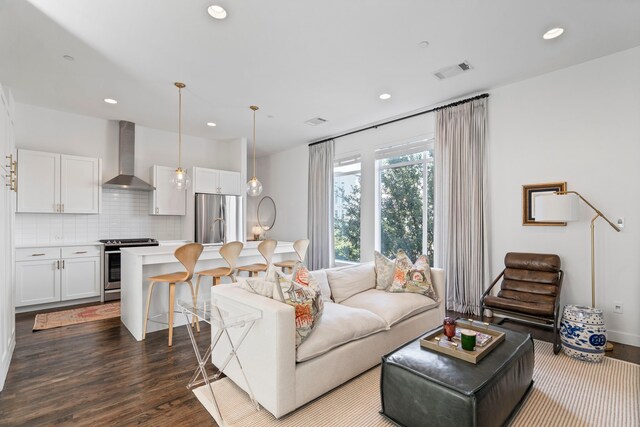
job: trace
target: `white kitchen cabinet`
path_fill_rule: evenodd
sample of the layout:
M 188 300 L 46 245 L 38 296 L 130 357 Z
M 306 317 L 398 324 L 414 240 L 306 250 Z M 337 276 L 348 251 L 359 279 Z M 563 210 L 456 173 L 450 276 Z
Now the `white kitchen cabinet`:
M 60 158 L 60 200 L 62 213 L 99 213 L 100 185 L 101 178 L 100 163 L 100 159 L 68 155 L 62 154 Z
M 175 167 L 155 166 L 150 167 L 151 184 L 156 188 L 151 194 L 151 198 L 150 215 L 186 215 L 186 197 L 187 191 L 176 189 L 170 182 L 171 177 L 175 174 Z
M 61 278 L 61 299 L 62 301 L 99 296 L 100 292 L 101 276 L 100 257 L 89 257 L 87 258 L 70 258 L 62 259 Z
M 101 292 L 102 277 L 101 272 L 101 251 L 99 246 L 74 246 L 70 247 L 23 248 L 16 250 L 16 307 L 20 307 L 79 299 L 84 298 L 99 297 Z
M 27 150 L 18 150 L 18 212 L 39 213 L 77 213 L 96 214 L 100 212 L 101 194 L 101 159 Z
M 9 91 L 5 92 L 0 85 L 0 166 L 0 217 L 0 391 L 2 391 L 15 345 L 15 265 L 14 261 L 15 253 L 14 241 L 15 205 L 15 193 L 11 188 L 11 167 L 6 165 L 16 157 L 14 135 L 13 99 Z
M 61 280 L 60 267 L 60 260 L 46 259 L 41 260 L 16 262 L 16 307 L 31 305 L 48 303 L 60 301 L 60 284 Z
M 193 168 L 194 193 L 220 194 L 235 195 L 240 195 L 242 190 L 241 176 L 239 172 L 218 170 L 197 167 Z
M 46 213 L 60 212 L 60 154 L 25 150 L 18 150 L 18 200 L 17 211 L 21 212 Z

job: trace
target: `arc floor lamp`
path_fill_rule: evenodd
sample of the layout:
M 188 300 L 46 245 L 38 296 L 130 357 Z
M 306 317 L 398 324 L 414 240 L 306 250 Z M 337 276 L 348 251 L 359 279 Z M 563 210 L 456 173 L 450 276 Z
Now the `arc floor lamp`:
M 591 306 L 596 309 L 596 290 L 595 267 L 595 221 L 599 218 L 604 219 L 616 232 L 620 232 L 621 228 L 608 219 L 603 213 L 576 191 L 565 191 L 543 196 L 538 196 L 535 200 L 535 217 L 536 221 L 557 221 L 566 222 L 578 220 L 578 200 L 581 200 L 591 208 L 596 214 L 592 219 L 590 224 L 591 236 L 591 283 L 592 299 Z M 614 346 L 607 342 L 607 350 L 611 350 Z

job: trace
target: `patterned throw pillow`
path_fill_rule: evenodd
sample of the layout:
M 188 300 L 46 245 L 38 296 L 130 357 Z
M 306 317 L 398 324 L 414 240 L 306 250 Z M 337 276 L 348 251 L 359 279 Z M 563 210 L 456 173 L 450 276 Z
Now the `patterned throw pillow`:
M 302 263 L 297 263 L 294 267 L 290 277 L 278 272 L 279 280 L 279 286 L 276 287 L 278 295 L 274 295 L 275 298 L 294 307 L 295 311 L 296 341 L 296 349 L 308 337 L 319 320 L 322 314 L 324 306 L 319 284 L 315 281 L 306 268 Z
M 394 279 L 395 267 L 395 262 L 389 259 L 377 251 L 374 251 L 375 270 L 376 276 L 376 289 L 382 290 L 386 290 L 392 283 Z
M 439 301 L 431 281 L 430 270 L 427 255 L 420 255 L 414 265 L 404 251 L 399 251 L 396 259 L 394 279 L 392 285 L 386 290 L 389 292 L 403 292 L 420 293 L 436 301 Z

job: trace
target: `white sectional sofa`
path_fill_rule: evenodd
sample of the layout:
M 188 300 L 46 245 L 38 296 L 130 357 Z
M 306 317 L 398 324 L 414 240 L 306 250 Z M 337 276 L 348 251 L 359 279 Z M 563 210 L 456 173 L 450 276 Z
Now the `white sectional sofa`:
M 296 350 L 295 339 L 294 308 L 288 305 L 247 291 L 234 284 L 219 285 L 212 288 L 212 299 L 220 304 L 235 301 L 260 309 L 262 314 L 244 341 L 238 354 L 257 401 L 276 417 L 281 417 L 380 363 L 382 356 L 440 324 L 445 316 L 444 302 L 437 303 L 424 295 L 408 293 L 392 293 L 375 289 L 375 273 L 373 262 L 352 267 L 316 271 L 311 274 L 320 282 L 325 303 L 323 315 L 311 334 Z M 444 271 L 434 267 L 431 271 L 432 281 L 440 300 L 444 300 Z M 245 385 L 237 363 L 233 362 L 223 372 L 244 390 Z M 213 363 L 219 365 L 228 353 L 228 345 L 223 341 L 218 344 L 212 356 Z M 232 330 L 232 337 L 239 335 L 239 330 Z M 328 294 L 330 290 L 333 295 L 334 303 Z

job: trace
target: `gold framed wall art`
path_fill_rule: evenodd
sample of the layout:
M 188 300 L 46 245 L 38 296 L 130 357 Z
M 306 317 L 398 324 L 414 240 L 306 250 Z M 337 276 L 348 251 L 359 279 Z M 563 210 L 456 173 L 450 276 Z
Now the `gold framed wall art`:
M 537 196 L 552 194 L 555 192 L 562 192 L 566 191 L 566 182 L 557 182 L 553 183 L 548 183 L 523 185 L 522 190 L 522 226 L 566 226 L 566 222 L 536 221 L 535 218 L 535 200 Z

